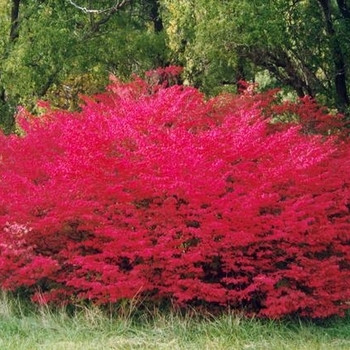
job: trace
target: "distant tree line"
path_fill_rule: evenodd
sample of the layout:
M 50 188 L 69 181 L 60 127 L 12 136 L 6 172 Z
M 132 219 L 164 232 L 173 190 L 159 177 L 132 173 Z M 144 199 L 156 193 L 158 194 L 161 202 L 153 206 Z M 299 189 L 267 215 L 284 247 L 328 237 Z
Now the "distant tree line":
M 78 108 L 78 93 L 90 94 L 101 90 L 106 84 L 110 73 L 126 80 L 132 73 L 141 74 L 146 70 L 171 64 L 182 65 L 184 69 L 183 78 L 184 83 L 194 85 L 211 96 L 225 90 L 234 91 L 239 80 L 258 81 L 261 89 L 279 86 L 299 96 L 310 95 L 329 107 L 349 115 L 350 0 L 244 0 L 226 1 L 204 0 L 52 0 L 31 2 L 23 0 L 0 0 L 0 124 L 8 133 L 14 129 L 14 115 L 18 106 L 22 105 L 35 113 L 37 99 L 49 100 L 54 106 L 69 109 Z

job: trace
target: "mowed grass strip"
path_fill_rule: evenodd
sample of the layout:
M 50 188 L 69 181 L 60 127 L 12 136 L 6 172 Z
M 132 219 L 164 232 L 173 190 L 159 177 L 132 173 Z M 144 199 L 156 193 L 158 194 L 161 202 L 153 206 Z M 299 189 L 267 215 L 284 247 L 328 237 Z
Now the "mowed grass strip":
M 138 311 L 137 303 L 127 303 L 109 313 L 97 307 L 82 307 L 71 310 L 63 309 L 54 311 L 46 307 L 35 307 L 19 300 L 3 294 L 0 299 L 0 350 L 33 350 L 40 349 L 51 350 L 148 349 L 152 350 L 161 349 L 215 349 L 219 350 L 230 349 L 246 350 L 273 349 L 282 349 L 309 350 L 318 349 L 331 350 L 350 349 L 350 316 L 342 319 L 338 318 L 316 322 L 295 320 L 281 321 L 250 319 L 232 313 L 228 313 L 214 317 L 210 315 L 204 316 L 194 312 L 184 315 L 172 311 L 148 310 Z

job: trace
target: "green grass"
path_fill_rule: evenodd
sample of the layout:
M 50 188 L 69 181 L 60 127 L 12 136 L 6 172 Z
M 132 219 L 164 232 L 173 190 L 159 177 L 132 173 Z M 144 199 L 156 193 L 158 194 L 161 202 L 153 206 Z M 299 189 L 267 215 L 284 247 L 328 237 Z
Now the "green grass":
M 322 349 L 327 350 L 350 349 L 350 317 L 343 319 L 335 319 L 317 323 L 302 321 L 267 321 L 248 319 L 229 313 L 216 317 L 204 316 L 194 313 L 185 316 L 172 312 L 148 311 L 138 312 L 136 303 L 130 303 L 120 307 L 117 313 L 109 313 L 96 307 L 84 307 L 78 308 L 74 311 L 64 310 L 53 311 L 45 307 L 35 307 L 3 294 L 0 298 L 0 350 L 34 350 L 38 349 L 53 350 L 64 350 L 153 349 L 215 349 L 219 350 L 230 349 L 248 350 L 271 349 L 287 349 L 304 350 Z

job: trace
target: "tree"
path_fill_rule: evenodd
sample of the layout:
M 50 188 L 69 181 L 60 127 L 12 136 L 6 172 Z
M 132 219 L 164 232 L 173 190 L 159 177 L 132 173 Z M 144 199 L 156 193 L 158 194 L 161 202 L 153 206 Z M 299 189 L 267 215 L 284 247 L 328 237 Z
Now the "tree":
M 170 48 L 172 49 L 174 62 L 179 62 L 185 66 L 185 75 L 190 83 L 201 87 L 205 92 L 214 93 L 217 87 L 234 87 L 239 79 L 254 80 L 259 72 L 267 71 L 281 86 L 288 87 L 301 97 L 307 95 L 315 97 L 332 107 L 337 107 L 341 112 L 346 112 L 349 102 L 347 72 L 349 68 L 345 58 L 349 56 L 350 44 L 346 35 L 349 26 L 348 7 L 346 1 L 302 1 L 278 0 L 273 2 L 240 0 L 232 2 L 226 1 L 206 1 L 200 0 L 184 1 L 180 0 L 174 1 L 162 0 L 163 11 Z
M 160 26 L 156 3 L 152 2 L 146 4 L 142 1 L 118 1 L 106 0 L 97 2 L 85 1 L 60 1 L 56 0 L 35 2 L 24 2 L 16 1 L 4 1 L 0 13 L 6 25 L 2 30 L 4 34 L 0 49 L 3 57 L 0 73 L 1 91 L 0 95 L 3 108 L 7 110 L 2 114 L 3 122 L 12 130 L 14 126 L 14 115 L 18 105 L 23 105 L 34 112 L 37 99 L 48 99 L 56 106 L 75 110 L 79 104 L 78 93 L 93 93 L 103 88 L 107 82 L 109 74 L 115 74 L 122 78 L 126 78 L 135 73 L 158 66 L 166 61 L 167 52 Z
M 10 17 L 6 16 L 7 4 L 6 0 L 0 3 L 0 17 L 2 25 L 2 30 L 0 34 L 2 37 L 0 49 L 2 61 L 3 62 L 8 58 L 9 52 L 14 43 L 18 37 L 19 33 L 19 12 L 20 0 L 12 0 L 10 4 Z M 7 93 L 3 80 L 3 76 L 0 70 L 0 110 L 1 120 L 0 125 L 7 132 L 11 131 L 14 127 L 13 108 L 9 105 Z
M 332 2 L 329 0 L 318 0 L 323 12 L 326 33 L 329 39 L 330 45 L 330 50 L 334 66 L 334 80 L 336 96 L 336 103 L 339 109 L 344 112 L 348 107 L 350 102 L 348 94 L 348 89 L 346 75 L 347 66 L 345 62 L 343 43 L 340 40 L 339 35 L 336 31 L 333 18 L 334 18 L 333 12 L 335 12 L 332 8 Z M 339 12 L 345 21 L 350 22 L 349 10 L 345 2 L 346 1 L 337 1 Z M 347 27 L 349 27 L 349 23 L 348 23 Z

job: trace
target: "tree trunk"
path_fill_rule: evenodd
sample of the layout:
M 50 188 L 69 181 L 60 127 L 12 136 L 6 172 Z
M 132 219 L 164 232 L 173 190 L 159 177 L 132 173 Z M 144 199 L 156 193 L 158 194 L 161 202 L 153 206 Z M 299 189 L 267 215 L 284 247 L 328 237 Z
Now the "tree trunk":
M 155 32 L 159 33 L 160 32 L 163 30 L 163 24 L 159 9 L 160 8 L 159 1 L 155 0 L 152 0 L 151 2 L 151 6 L 150 13 L 151 17 L 154 27 Z
M 335 73 L 334 71 L 335 76 L 334 81 L 335 85 L 337 106 L 341 112 L 345 112 L 349 104 L 349 97 L 347 91 L 347 86 L 345 68 L 345 62 L 343 53 L 335 30 L 333 24 L 331 9 L 329 0 L 318 0 L 318 1 L 322 8 L 323 13 L 325 20 L 325 26 L 326 32 L 330 40 L 331 44 L 331 49 L 332 57 L 334 65 Z M 348 10 L 343 0 L 337 0 L 339 8 L 343 10 L 346 14 Z
M 11 13 L 11 18 L 10 37 L 10 41 L 12 42 L 16 40 L 18 38 L 19 34 L 19 14 L 20 0 L 12 0 Z
M 3 129 L 7 133 L 13 132 L 15 125 L 15 120 L 12 109 L 9 103 L 8 96 L 5 88 L 1 81 L 1 70 L 0 73 L 0 123 Z M 5 50 L 3 59 L 4 61 L 9 54 L 11 49 L 11 44 L 16 41 L 19 36 L 19 11 L 21 0 L 11 0 L 10 29 L 8 42 L 7 47 Z

